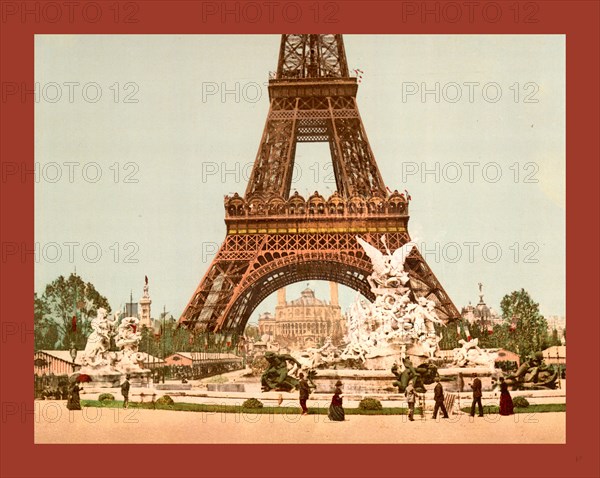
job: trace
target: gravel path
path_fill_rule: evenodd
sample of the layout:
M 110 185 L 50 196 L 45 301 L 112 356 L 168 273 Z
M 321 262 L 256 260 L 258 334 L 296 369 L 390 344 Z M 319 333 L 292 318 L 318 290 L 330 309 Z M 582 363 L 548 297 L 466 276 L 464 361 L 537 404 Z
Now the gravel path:
M 325 415 L 263 415 L 224 413 L 206 413 L 159 410 L 88 408 L 81 411 L 68 412 L 63 401 L 37 401 L 35 408 L 35 443 L 289 443 L 489 443 L 530 443 L 565 444 L 566 413 L 521 414 L 505 417 L 494 415 L 472 419 L 467 415 L 461 414 L 446 420 L 440 419 L 434 421 L 428 412 L 424 420 L 417 416 L 414 422 L 409 422 L 406 416 L 349 416 L 345 422 L 330 422 Z

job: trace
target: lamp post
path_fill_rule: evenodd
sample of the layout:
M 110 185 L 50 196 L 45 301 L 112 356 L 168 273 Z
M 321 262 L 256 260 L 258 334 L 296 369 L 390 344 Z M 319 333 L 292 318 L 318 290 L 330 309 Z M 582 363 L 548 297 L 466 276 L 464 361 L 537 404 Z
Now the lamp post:
M 75 372 L 75 362 L 77 355 L 77 349 L 75 346 L 74 342 L 71 342 L 70 347 L 70 355 L 72 359 L 72 364 L 73 372 Z
M 558 388 L 561 389 L 561 365 L 559 361 L 559 348 L 557 345 L 556 350 L 556 355 L 558 370 Z

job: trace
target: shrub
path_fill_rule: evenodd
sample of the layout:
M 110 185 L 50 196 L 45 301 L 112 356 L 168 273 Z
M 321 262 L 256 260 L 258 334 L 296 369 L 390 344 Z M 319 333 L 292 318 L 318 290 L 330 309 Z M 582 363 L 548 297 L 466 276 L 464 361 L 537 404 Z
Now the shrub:
M 165 395 L 156 400 L 156 404 L 159 405 L 166 405 L 170 406 L 174 405 L 175 402 L 173 400 L 169 395 Z
M 252 371 L 252 375 L 259 377 L 265 372 L 269 365 L 266 359 L 262 356 L 255 357 L 250 364 L 250 367 Z
M 100 394 L 98 399 L 100 402 L 107 401 L 114 401 L 115 399 L 114 395 L 110 393 L 103 393 L 101 394 Z
M 517 396 L 512 399 L 513 402 L 513 406 L 517 408 L 525 408 L 529 406 L 529 402 L 526 398 L 521 396 Z
M 382 410 L 382 405 L 380 401 L 376 399 L 372 398 L 365 398 L 360 401 L 359 406 L 358 408 L 362 410 Z
M 255 398 L 251 398 L 247 400 L 242 404 L 242 408 L 251 409 L 256 409 L 263 408 L 263 403 L 259 400 Z

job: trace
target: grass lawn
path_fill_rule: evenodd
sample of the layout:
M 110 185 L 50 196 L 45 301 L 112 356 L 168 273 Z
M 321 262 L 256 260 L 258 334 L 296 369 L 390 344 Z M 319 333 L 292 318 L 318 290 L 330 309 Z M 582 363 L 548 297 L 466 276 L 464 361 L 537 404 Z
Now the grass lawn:
M 514 414 L 525 413 L 534 413 L 557 412 L 566 412 L 566 404 L 532 404 L 527 407 L 521 408 L 514 407 Z M 492 406 L 487 405 L 483 407 L 484 411 L 484 414 L 499 414 L 499 406 L 492 405 Z M 460 409 L 464 412 L 470 413 L 470 407 L 464 407 Z
M 274 414 L 300 414 L 300 407 L 279 407 L 245 408 L 241 406 L 185 403 L 176 402 L 172 405 L 158 404 L 150 402 L 130 402 L 129 408 L 154 409 L 197 412 L 220 413 Z M 385 407 L 380 410 L 364 410 L 357 408 L 345 408 L 346 415 L 407 415 L 408 409 L 404 407 Z M 514 408 L 515 413 L 565 412 L 566 404 L 546 404 L 544 405 L 531 405 L 525 408 Z M 123 406 L 123 401 L 109 400 L 105 401 L 89 400 L 81 400 L 81 407 L 88 407 L 119 408 Z M 316 408 L 308 407 L 311 414 L 327 415 L 328 408 Z M 500 408 L 496 406 L 484 406 L 484 414 L 497 414 Z M 421 408 L 415 407 L 415 415 L 421 415 Z M 463 407 L 462 411 L 469 413 L 470 407 Z
M 177 402 L 172 405 L 167 405 L 149 402 L 129 402 L 129 408 L 173 410 L 178 411 L 232 413 L 265 414 L 299 414 L 301 410 L 300 407 L 274 407 L 252 408 L 245 408 L 241 406 L 185 403 Z M 385 407 L 380 410 L 364 410 L 356 408 L 345 408 L 346 415 L 403 415 L 408 414 L 408 409 L 404 407 Z M 81 400 L 81 407 L 88 407 L 118 408 L 123 406 L 123 401 L 107 400 L 103 401 L 93 400 Z M 327 415 L 329 408 L 323 408 L 309 407 L 309 413 L 314 414 Z M 415 415 L 421 414 L 421 408 L 415 408 Z

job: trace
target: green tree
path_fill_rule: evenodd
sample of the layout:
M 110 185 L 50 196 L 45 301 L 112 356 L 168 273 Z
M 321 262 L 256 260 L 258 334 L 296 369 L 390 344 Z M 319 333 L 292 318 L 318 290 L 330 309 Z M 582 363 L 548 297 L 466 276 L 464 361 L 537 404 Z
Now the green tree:
M 259 333 L 259 329 L 257 325 L 249 323 L 246 327 L 244 332 L 246 336 L 246 337 L 256 339 L 254 340 L 259 340 L 260 338 Z
M 440 349 L 445 350 L 451 350 L 459 347 L 460 345 L 458 341 L 460 337 L 458 336 L 456 328 L 457 326 L 454 321 L 446 326 L 437 324 L 434 325 L 437 335 L 441 336 L 441 340 L 439 344 Z
M 549 346 L 560 346 L 561 344 L 561 339 L 560 341 L 558 330 L 554 328 L 551 335 L 549 342 Z
M 34 294 L 34 346 L 35 350 L 51 349 L 55 349 L 59 338 L 58 329 L 57 325 L 48 317 L 49 313 L 49 308 L 44 300 L 35 293 Z
M 493 324 L 490 331 L 490 324 L 478 321 L 469 325 L 469 329 L 473 338 L 479 338 L 478 345 L 483 348 L 505 348 L 508 338 L 508 326 L 504 324 Z
M 504 296 L 501 302 L 502 315 L 504 322 L 504 326 L 508 327 L 509 331 L 507 335 L 506 348 L 518 353 L 523 360 L 530 353 L 542 350 L 548 341 L 547 322 L 543 316 L 539 313 L 539 306 L 524 289 L 513 292 Z M 515 327 L 514 330 L 510 330 L 513 323 Z
M 46 286 L 41 297 L 34 296 L 34 320 L 39 329 L 40 336 L 51 334 L 45 339 L 49 342 L 52 338 L 52 325 L 56 327 L 58 338 L 56 346 L 67 350 L 73 342 L 78 349 L 84 349 L 87 337 L 91 331 L 90 323 L 92 318 L 96 316 L 98 308 L 104 308 L 107 312 L 111 311 L 108 300 L 97 291 L 93 284 L 84 282 L 80 276 L 73 273 L 67 278 L 61 276 Z M 76 331 L 72 331 L 72 317 L 77 314 L 77 324 Z M 40 344 L 49 345 L 40 338 Z

